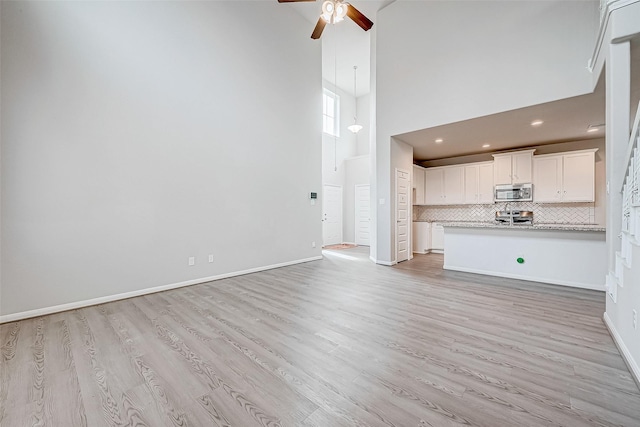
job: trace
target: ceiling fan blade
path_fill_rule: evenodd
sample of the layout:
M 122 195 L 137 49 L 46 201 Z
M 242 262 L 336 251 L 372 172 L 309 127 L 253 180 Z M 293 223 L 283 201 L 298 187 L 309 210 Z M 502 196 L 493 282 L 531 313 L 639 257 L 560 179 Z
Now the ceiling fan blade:
M 316 0 L 278 0 L 279 3 L 296 2 L 311 2 Z
M 347 12 L 347 16 L 351 19 L 364 30 L 367 31 L 373 26 L 373 22 L 370 20 L 363 14 L 350 4 L 348 4 Z
M 311 36 L 312 39 L 319 39 L 325 27 L 327 22 L 321 17 L 320 17 L 315 27 Z

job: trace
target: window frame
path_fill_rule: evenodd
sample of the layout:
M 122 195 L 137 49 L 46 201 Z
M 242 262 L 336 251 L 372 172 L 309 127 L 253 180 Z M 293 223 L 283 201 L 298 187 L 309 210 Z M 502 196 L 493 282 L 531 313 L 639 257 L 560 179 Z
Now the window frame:
M 331 136 L 340 137 L 340 96 L 336 93 L 323 87 L 323 132 Z M 333 107 L 332 111 L 333 115 L 328 114 L 327 107 L 327 100 L 328 98 L 333 100 Z M 328 119 L 333 119 L 333 129 L 331 130 L 328 129 Z

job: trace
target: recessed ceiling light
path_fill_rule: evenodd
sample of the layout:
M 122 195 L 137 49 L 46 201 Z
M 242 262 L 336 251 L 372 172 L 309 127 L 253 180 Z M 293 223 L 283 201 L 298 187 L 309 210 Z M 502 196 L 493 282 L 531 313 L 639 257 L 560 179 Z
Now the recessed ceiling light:
M 439 138 L 435 140 L 435 143 L 439 144 L 443 142 L 443 139 L 441 138 Z
M 544 123 L 542 120 L 536 120 L 532 122 L 531 121 L 531 126 L 539 126 Z
M 486 144 L 482 145 L 482 148 L 489 148 L 490 146 L 490 144 Z

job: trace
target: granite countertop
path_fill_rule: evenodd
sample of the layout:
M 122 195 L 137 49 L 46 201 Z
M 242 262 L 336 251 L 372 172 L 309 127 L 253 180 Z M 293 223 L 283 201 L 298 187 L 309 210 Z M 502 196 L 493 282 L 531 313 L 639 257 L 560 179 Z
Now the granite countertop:
M 544 230 L 577 231 L 589 231 L 602 232 L 606 231 L 606 228 L 600 225 L 594 224 L 560 224 L 540 223 L 516 225 L 505 224 L 494 222 L 459 222 L 433 221 L 446 227 L 467 228 L 488 228 L 511 229 Z M 418 222 L 427 222 L 425 221 L 415 221 Z

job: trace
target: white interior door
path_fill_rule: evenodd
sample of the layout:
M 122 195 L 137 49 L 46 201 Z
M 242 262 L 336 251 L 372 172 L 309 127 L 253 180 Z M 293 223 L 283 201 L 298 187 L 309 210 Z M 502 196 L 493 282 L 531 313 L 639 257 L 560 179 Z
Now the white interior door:
M 342 186 L 324 185 L 323 190 L 323 246 L 338 244 L 342 243 Z
M 396 262 L 406 261 L 409 256 L 409 221 L 408 217 L 409 213 L 409 184 L 410 186 L 409 172 L 396 169 L 396 217 Z
M 357 245 L 370 246 L 370 241 L 370 185 L 355 185 L 355 242 Z

